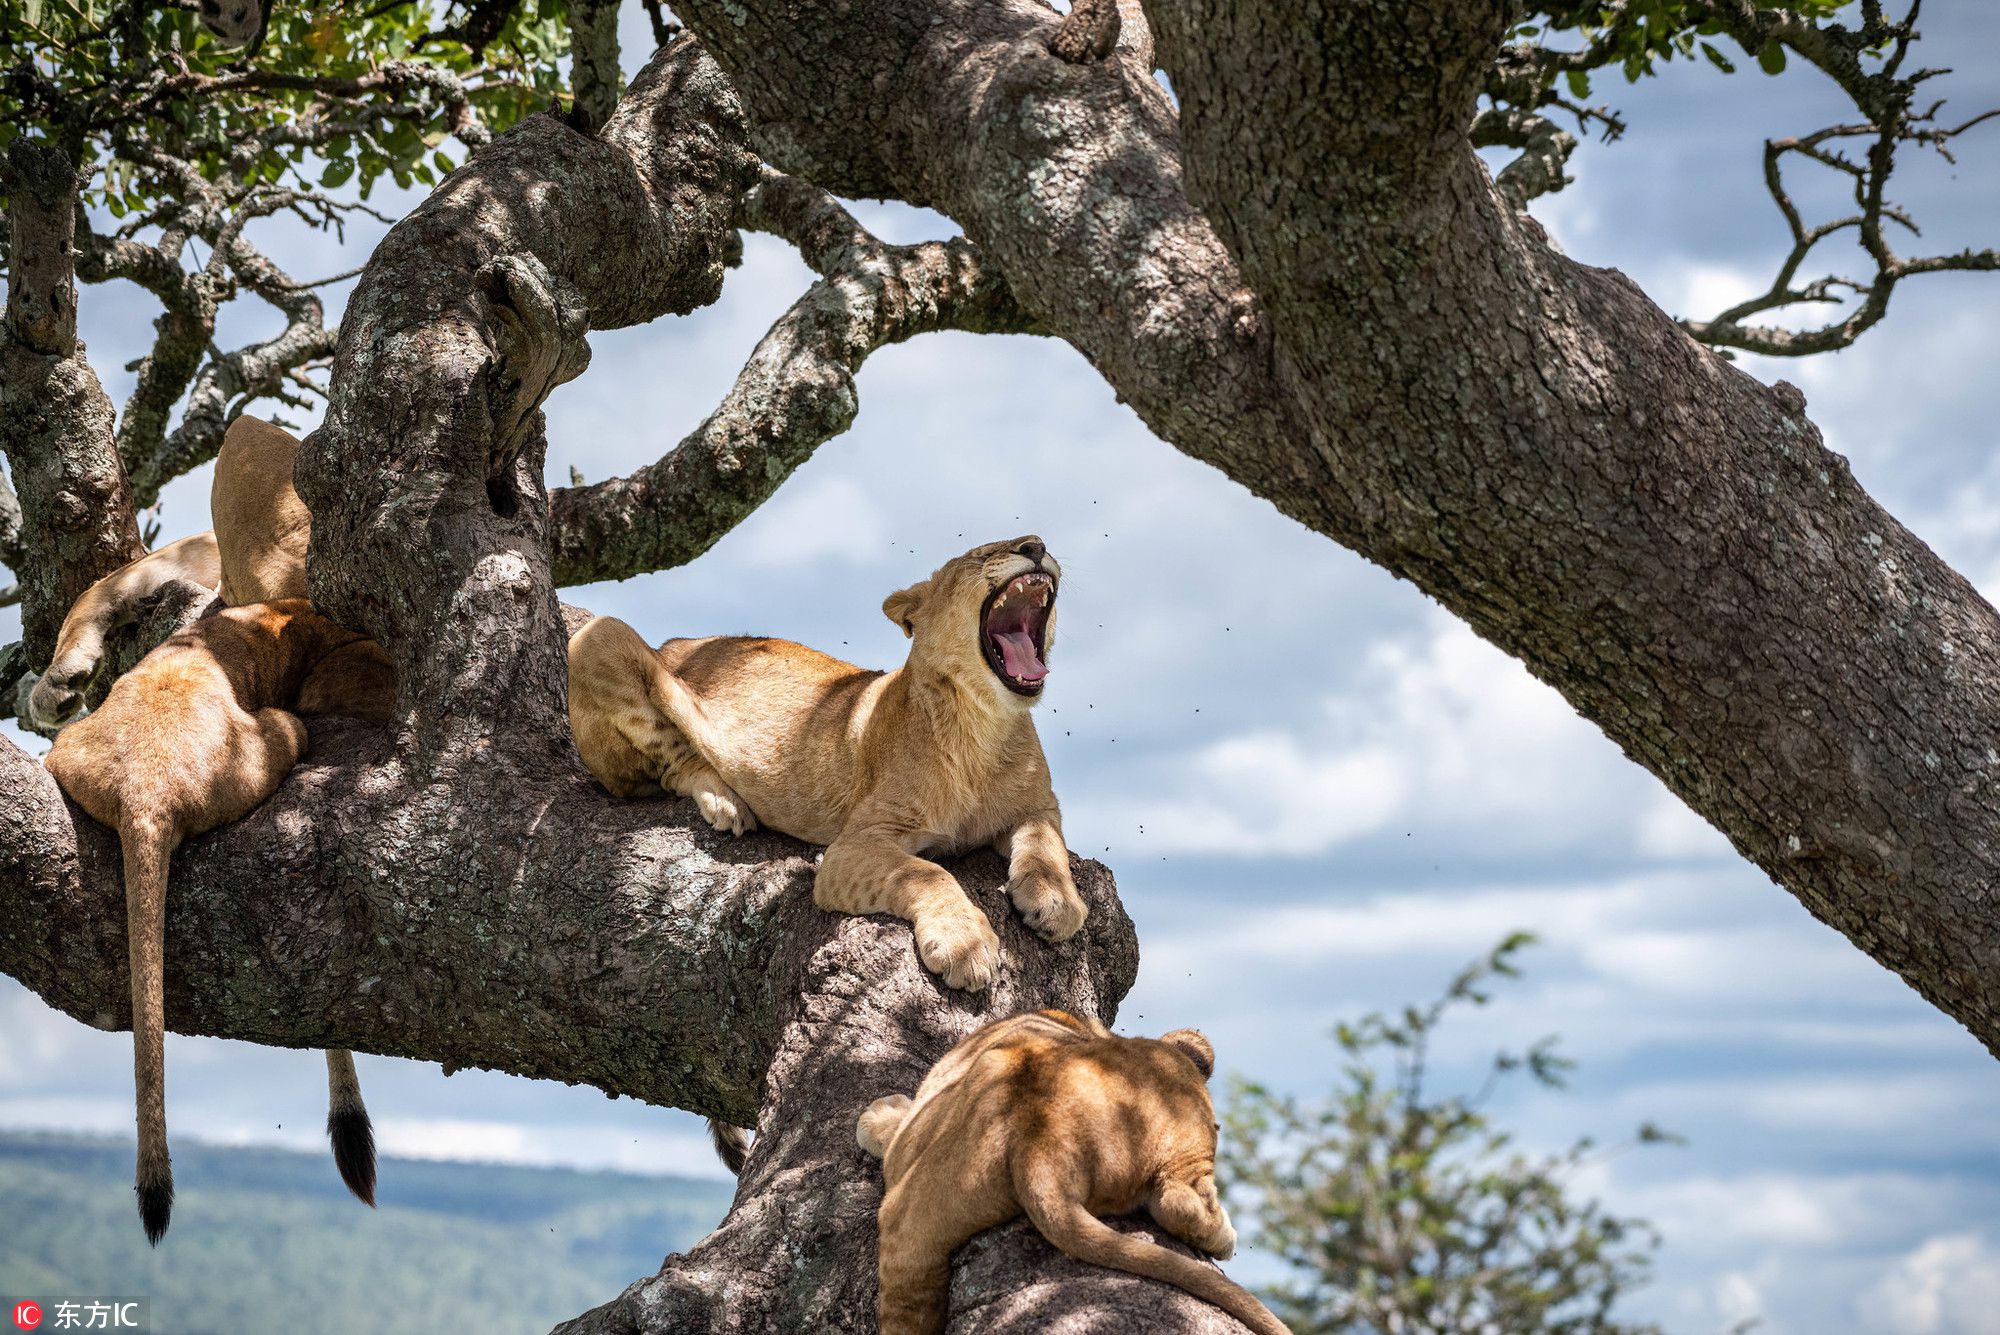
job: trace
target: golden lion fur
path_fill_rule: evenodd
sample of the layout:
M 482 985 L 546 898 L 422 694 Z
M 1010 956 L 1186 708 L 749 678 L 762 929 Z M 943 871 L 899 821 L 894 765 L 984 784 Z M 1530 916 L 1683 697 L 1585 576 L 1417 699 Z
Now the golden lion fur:
M 922 962 L 955 988 L 982 989 L 998 964 L 998 935 L 948 871 L 926 857 L 991 846 L 1009 859 L 1009 896 L 1026 921 L 1049 940 L 1062 941 L 1079 930 L 1087 910 L 1074 887 L 1047 765 L 1029 712 L 1035 697 L 1008 689 L 983 655 L 983 615 L 989 600 L 1024 574 L 1047 578 L 1051 590 L 1061 571 L 1037 538 L 978 546 L 885 602 L 883 611 L 912 637 L 908 659 L 900 670 L 869 671 L 790 641 L 742 636 L 670 640 L 653 650 L 624 622 L 601 616 L 581 626 L 569 643 L 572 732 L 587 768 L 614 794 L 636 797 L 670 791 L 690 797 L 714 827 L 742 834 L 760 824 L 826 847 L 815 880 L 815 900 L 823 909 L 856 914 L 888 912 L 911 922 Z M 1050 611 L 1042 650 L 1054 634 Z
M 1286 1335 L 1286 1329 L 1262 1303 L 1213 1267 L 1107 1225 L 1099 1218 L 1145 1208 L 1162 1227 L 1198 1250 L 1226 1260 L 1233 1252 L 1237 1235 L 1217 1197 L 1214 1169 L 1216 1124 L 1206 1081 L 1213 1068 L 1213 1050 L 1200 1032 L 1178 1029 L 1157 1040 L 1114 1036 L 1102 1025 L 1055 1009 L 998 1020 L 959 1043 L 930 1070 L 912 1098 L 898 1093 L 876 1100 L 858 1119 L 857 1143 L 884 1161 L 885 1194 L 879 1211 L 881 1335 L 932 1335 L 946 1327 L 951 1255 L 972 1236 L 1025 1214 L 1051 1244 L 1078 1260 L 1162 1280 L 1216 1305 L 1260 1335 Z

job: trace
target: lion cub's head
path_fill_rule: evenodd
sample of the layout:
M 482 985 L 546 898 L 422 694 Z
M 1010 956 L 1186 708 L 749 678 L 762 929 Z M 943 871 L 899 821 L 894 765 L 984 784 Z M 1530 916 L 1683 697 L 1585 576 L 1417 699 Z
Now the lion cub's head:
M 941 566 L 929 578 L 887 597 L 883 612 L 913 639 L 910 662 L 963 680 L 977 675 L 995 681 L 1024 705 L 1038 700 L 1049 669 L 1047 664 L 1054 637 L 1060 567 L 1037 536 L 981 545 Z

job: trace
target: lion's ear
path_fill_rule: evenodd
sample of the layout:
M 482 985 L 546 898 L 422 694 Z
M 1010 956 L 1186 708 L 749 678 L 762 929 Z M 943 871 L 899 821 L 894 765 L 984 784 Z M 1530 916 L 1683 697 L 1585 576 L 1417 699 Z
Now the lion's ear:
M 903 629 L 907 637 L 914 637 L 914 617 L 929 589 L 930 580 L 925 580 L 888 596 L 883 605 L 883 612 L 889 619 Z
M 1193 1029 L 1179 1029 L 1163 1035 L 1160 1041 L 1176 1048 L 1191 1060 L 1206 1080 L 1212 1076 L 1214 1065 L 1214 1056 L 1212 1046 L 1203 1034 Z

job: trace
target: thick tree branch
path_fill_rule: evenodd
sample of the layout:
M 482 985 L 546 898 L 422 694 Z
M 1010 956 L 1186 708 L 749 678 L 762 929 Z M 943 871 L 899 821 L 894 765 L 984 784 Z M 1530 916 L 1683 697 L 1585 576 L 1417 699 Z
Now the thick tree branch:
M 797 180 L 769 172 L 745 202 L 745 225 L 782 236 L 796 245 L 808 265 L 823 276 L 766 333 L 720 406 L 663 459 L 625 478 L 556 491 L 550 500 L 554 572 L 559 587 L 681 565 L 701 554 L 767 499 L 819 446 L 850 426 L 858 406 L 853 375 L 876 348 L 934 330 L 1033 332 L 1003 283 L 964 239 L 894 247 L 880 243 L 831 198 Z
M 1806 904 L 2000 1052 L 2000 916 L 1988 896 L 2000 834 L 2000 779 L 1986 747 L 2000 701 L 2000 619 L 1955 572 L 1866 496 L 1804 418 L 1802 396 L 1788 386 L 1767 389 L 1702 352 L 1621 276 L 1568 262 L 1492 191 L 1467 144 L 1443 163 L 1436 189 L 1359 218 L 1341 205 L 1353 181 L 1374 182 L 1379 128 L 1353 131 L 1344 98 L 1272 98 L 1218 107 L 1242 33 L 1261 22 L 1227 2 L 1178 8 L 1159 36 L 1178 89 L 1201 198 L 1270 305 L 1289 382 L 1344 493 L 1369 502 L 1343 540 L 1415 581 L 1550 683 Z M 1335 43 L 1284 42 L 1280 88 L 1353 81 Z M 1244 192 L 1306 157 L 1318 165 L 1312 190 Z
M 301 450 L 299 489 L 315 515 L 309 575 L 315 601 L 330 614 L 373 635 L 395 658 L 413 735 L 429 764 L 462 745 L 530 748 L 567 761 L 563 640 L 549 577 L 540 402 L 584 366 L 587 328 L 613 328 L 704 305 L 718 293 L 739 199 L 754 177 L 733 92 L 689 39 L 656 56 L 598 136 L 589 139 L 554 117 L 532 117 L 451 176 L 385 238 L 351 300 L 340 338 L 326 423 Z
M 619 67 L 618 0 L 570 0 L 568 14 L 571 41 L 572 85 L 576 108 L 584 123 L 593 129 L 603 125 L 609 118 L 621 94 L 622 78 Z
M 759 1127 L 730 1219 L 696 1250 L 564 1330 L 741 1332 L 865 1328 L 873 1314 L 879 1167 L 853 1144 L 854 1118 L 880 1093 L 913 1089 L 931 1062 L 980 1024 L 1018 1010 L 1053 1004 L 1111 1019 L 1136 970 L 1137 945 L 1104 868 L 1086 861 L 1074 869 L 1092 915 L 1082 935 L 1054 948 L 1037 939 L 1005 901 L 1003 864 L 984 853 L 953 866 L 1002 935 L 1003 966 L 992 988 L 976 995 L 949 992 L 917 961 L 905 923 L 822 913 L 812 905 L 810 851 L 774 835 L 735 840 L 706 829 L 686 802 L 619 802 L 574 772 L 518 773 L 504 761 L 466 769 L 449 786 L 424 783 L 396 761 L 392 739 L 357 723 L 317 721 L 307 758 L 275 796 L 240 823 L 189 841 L 175 857 L 167 933 L 168 1016 L 174 1029 L 286 1046 L 348 1048 L 574 1082 Z M 0 967 L 84 1023 L 116 1030 L 129 1016 L 118 849 L 111 834 L 70 810 L 43 768 L 0 739 Z M 1127 1313 L 1122 1323 L 1090 1329 L 1219 1335 L 1239 1329 L 1218 1311 L 1161 1286 L 1064 1261 L 1020 1226 L 968 1248 L 957 1283 L 960 1331 L 1046 1332 L 1105 1309 Z M 284 885 L 284 894 L 243 894 L 249 885 Z
M 759 146 L 773 164 L 850 197 L 892 196 L 939 208 L 955 219 L 1042 327 L 1076 346 L 1158 434 L 1219 467 L 1287 475 L 1297 484 L 1267 491 L 1286 512 L 1315 527 L 1330 523 L 1315 467 L 1296 450 L 1300 430 L 1276 385 L 1267 328 L 1227 253 L 1183 189 L 1175 109 L 1152 76 L 1152 59 L 1122 45 L 1103 61 L 1073 66 L 1048 51 L 1058 17 L 1037 0 L 873 0 L 797 25 L 776 7 L 695 0 L 676 9 L 704 38 L 745 98 Z
M 24 648 L 30 663 L 46 663 L 64 615 L 88 585 L 141 553 L 132 496 L 113 443 L 113 410 L 76 336 L 75 253 L 76 173 L 64 153 L 24 136 L 9 145 L 4 162 L 4 189 L 9 201 L 8 294 L 5 329 L 0 329 L 0 445 L 7 457 L 21 515 L 16 540 L 21 559 L 14 567 L 22 595 Z
M 732 73 L 773 160 L 841 190 L 896 194 L 943 209 L 1001 265 L 1022 307 L 1079 347 L 1156 431 L 1316 527 L 1418 584 L 1544 678 L 1806 904 L 2000 1052 L 2000 912 L 1989 895 L 2000 850 L 2000 620 L 1969 586 L 1864 494 L 1804 418 L 1796 390 L 1764 388 L 1707 354 L 1620 276 L 1567 262 L 1493 190 L 1466 137 L 1474 98 L 1500 47 L 1502 5 L 1352 5 L 1317 23 L 1296 7 L 1177 0 L 1149 11 L 1181 108 L 1179 125 L 1119 60 L 1074 67 L 1045 54 L 1050 17 L 1020 5 L 883 0 L 823 14 L 807 38 L 770 10 L 691 0 L 679 10 Z M 1137 300 L 1163 272 L 1174 279 L 1160 302 Z M 1244 406 L 1218 423 L 1187 403 Z M 1182 195 L 1180 132 L 1187 134 L 1187 183 L 1203 210 Z

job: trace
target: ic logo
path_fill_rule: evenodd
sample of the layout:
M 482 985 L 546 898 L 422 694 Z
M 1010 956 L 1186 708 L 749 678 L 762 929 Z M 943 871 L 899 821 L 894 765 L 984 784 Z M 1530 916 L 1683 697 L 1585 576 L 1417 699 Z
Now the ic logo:
M 34 1330 L 41 1324 L 42 1312 L 38 1305 L 31 1301 L 22 1301 L 13 1308 L 13 1321 L 20 1330 Z

